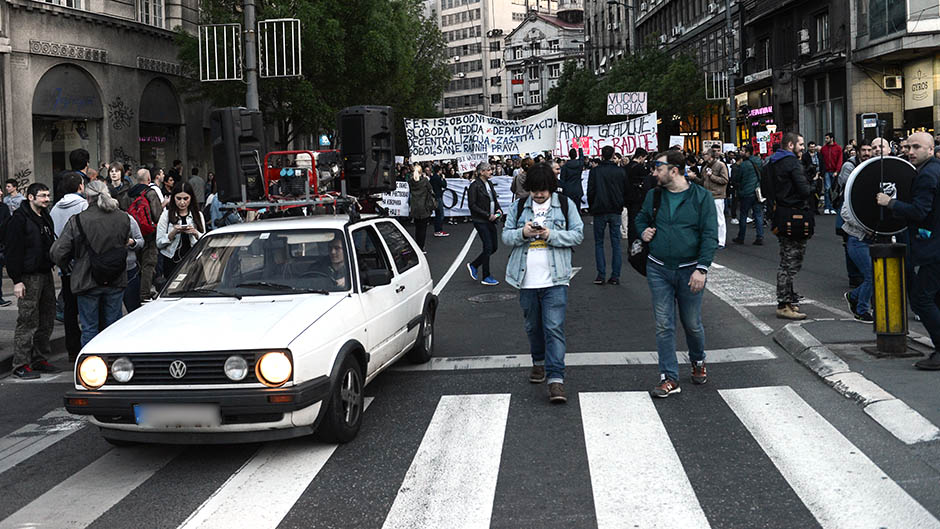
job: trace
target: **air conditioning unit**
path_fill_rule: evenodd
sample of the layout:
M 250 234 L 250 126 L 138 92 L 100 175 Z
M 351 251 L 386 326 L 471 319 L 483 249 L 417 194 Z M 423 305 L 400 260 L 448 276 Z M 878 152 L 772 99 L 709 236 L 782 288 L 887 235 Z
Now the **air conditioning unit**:
M 889 90 L 898 90 L 903 89 L 903 77 L 899 75 L 892 76 L 883 76 L 883 85 L 884 89 Z
M 458 78 L 463 78 L 465 77 L 465 73 L 464 72 L 460 72 L 457 74 Z
M 746 58 L 754 58 L 756 54 L 756 48 L 752 46 L 753 47 L 750 47 L 746 48 L 745 53 Z
M 660 43 L 665 44 L 667 41 L 667 36 L 665 35 L 660 35 L 659 39 L 660 41 Z
M 709 13 L 716 13 L 718 9 L 718 5 L 715 3 L 709 3 L 708 5 L 708 9 Z
M 453 59 L 454 62 L 459 62 L 460 60 L 460 56 L 454 56 Z
M 808 42 L 810 38 L 809 31 L 810 30 L 803 28 L 805 29 L 800 29 L 799 34 L 799 42 Z
M 591 41 L 591 37 L 590 35 L 586 35 L 584 39 L 585 42 L 589 42 Z

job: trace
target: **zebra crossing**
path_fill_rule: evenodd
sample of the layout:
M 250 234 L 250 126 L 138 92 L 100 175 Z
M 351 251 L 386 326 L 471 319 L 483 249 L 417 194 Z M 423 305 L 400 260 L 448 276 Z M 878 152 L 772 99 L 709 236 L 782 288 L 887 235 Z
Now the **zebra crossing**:
M 0 528 L 166 527 L 180 529 L 322 527 L 428 528 L 549 527 L 647 528 L 666 527 L 701 528 L 768 526 L 786 527 L 940 529 L 940 501 L 919 502 L 869 457 L 789 386 L 761 386 L 719 390 L 697 395 L 713 421 L 734 424 L 705 432 L 680 427 L 691 401 L 655 401 L 643 391 L 574 392 L 567 408 L 544 408 L 545 413 L 575 418 L 575 429 L 545 423 L 540 434 L 509 432 L 519 417 L 541 417 L 524 398 L 508 393 L 443 395 L 408 411 L 405 400 L 383 395 L 379 410 L 371 400 L 359 439 L 340 447 L 305 439 L 237 447 L 186 447 L 140 446 L 110 449 L 59 483 L 0 511 L 9 515 L 0 522 Z M 565 505 L 583 510 L 566 522 L 529 524 L 507 516 L 506 505 L 519 487 L 504 480 L 509 466 L 537 484 L 547 469 L 518 460 L 521 454 L 538 451 L 548 437 L 569 436 L 574 430 L 580 438 L 555 439 L 575 449 L 552 457 L 586 460 L 582 474 L 570 473 L 554 501 L 564 504 L 570 491 L 584 492 L 591 501 Z M 778 513 L 748 524 L 749 511 L 730 522 L 717 503 L 739 498 L 717 498 L 712 489 L 727 481 L 735 481 L 739 467 L 753 467 L 752 475 L 765 475 L 760 483 L 748 485 L 755 497 L 797 498 L 782 519 Z M 64 444 L 78 451 L 88 442 L 99 442 L 92 427 L 70 423 L 67 428 L 49 428 L 52 438 L 38 443 L 39 453 L 0 468 L 0 503 L 18 501 L 3 488 L 42 470 L 42 452 Z M 691 443 L 724 445 L 736 452 L 726 471 L 703 474 L 688 454 Z M 227 471 L 206 472 L 217 461 L 225 461 Z M 394 411 L 408 412 L 415 421 L 396 419 Z M 0 448 L 16 446 L 9 436 L 0 439 Z

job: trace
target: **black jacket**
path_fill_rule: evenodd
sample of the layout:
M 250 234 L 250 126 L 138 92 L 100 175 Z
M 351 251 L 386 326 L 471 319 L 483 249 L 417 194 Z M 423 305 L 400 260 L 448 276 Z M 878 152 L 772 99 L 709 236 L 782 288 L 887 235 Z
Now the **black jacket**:
M 643 201 L 647 192 L 655 186 L 655 180 L 652 176 L 651 172 L 645 163 L 640 163 L 631 161 L 627 168 L 628 198 L 627 204 L 639 206 Z
M 22 207 L 18 208 L 13 214 L 5 228 L 6 265 L 8 273 L 14 284 L 21 282 L 23 274 L 50 272 L 54 265 L 48 253 L 55 239 L 53 222 L 48 212 L 43 210 L 41 216 L 35 214 L 28 203 L 24 203 Z
M 812 155 L 808 151 L 803 153 L 801 161 L 804 169 L 804 173 L 807 180 L 810 181 L 814 179 L 817 172 L 818 172 L 822 169 L 818 165 L 813 163 Z M 817 152 L 817 161 L 820 165 L 823 161 L 821 152 Z
M 624 169 L 609 161 L 604 160 L 596 167 L 590 171 L 587 190 L 589 210 L 592 215 L 615 214 L 620 214 L 627 201 L 627 194 L 628 188 Z
M 447 189 L 447 183 L 442 173 L 440 171 L 436 172 L 433 172 L 430 178 L 431 185 L 434 193 L 435 197 L 439 199 L 443 196 L 444 190 Z
M 769 197 L 778 206 L 814 211 L 808 204 L 808 199 L 812 196 L 813 190 L 805 175 L 803 166 L 799 159 L 790 151 L 780 150 L 772 156 L 769 163 L 765 166 L 762 178 L 762 195 Z
M 573 200 L 575 204 L 580 206 L 583 194 L 582 179 L 582 175 L 587 158 L 581 150 L 579 159 L 570 159 L 561 167 L 559 184 L 562 189 L 562 193 Z
M 475 178 L 468 187 L 468 204 L 471 214 L 471 219 L 477 221 L 489 221 L 490 209 L 490 195 L 495 202 L 495 211 L 501 211 L 498 201 L 498 196 L 496 192 L 494 184 L 490 180 L 485 182 L 479 178 Z

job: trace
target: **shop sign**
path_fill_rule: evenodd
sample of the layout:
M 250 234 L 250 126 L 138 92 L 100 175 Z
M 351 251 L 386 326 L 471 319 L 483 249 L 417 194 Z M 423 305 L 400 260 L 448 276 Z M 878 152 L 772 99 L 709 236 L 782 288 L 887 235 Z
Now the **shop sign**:
M 904 70 L 905 84 L 905 110 L 916 109 L 934 106 L 934 88 L 933 59 L 929 58 L 908 65 Z
M 766 106 L 764 107 L 756 108 L 749 111 L 748 117 L 753 117 L 771 114 L 773 113 L 773 106 Z
M 139 143 L 166 143 L 168 137 L 164 136 L 139 136 Z
M 772 75 L 772 69 L 765 69 L 765 70 L 752 74 L 745 76 L 744 80 L 744 84 L 746 84 L 754 82 L 768 78 Z

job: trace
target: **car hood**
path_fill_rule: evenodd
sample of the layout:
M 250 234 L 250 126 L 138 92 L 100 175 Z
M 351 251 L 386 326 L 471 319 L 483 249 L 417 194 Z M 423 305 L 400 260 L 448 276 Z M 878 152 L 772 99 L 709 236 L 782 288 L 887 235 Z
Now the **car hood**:
M 305 294 L 301 295 L 230 298 L 203 298 L 159 299 L 145 305 L 116 322 L 93 339 L 81 352 L 88 354 L 105 354 L 119 352 L 149 352 L 243 350 L 274 348 L 286 348 L 301 332 L 338 305 L 351 302 L 350 295 L 335 295 Z

